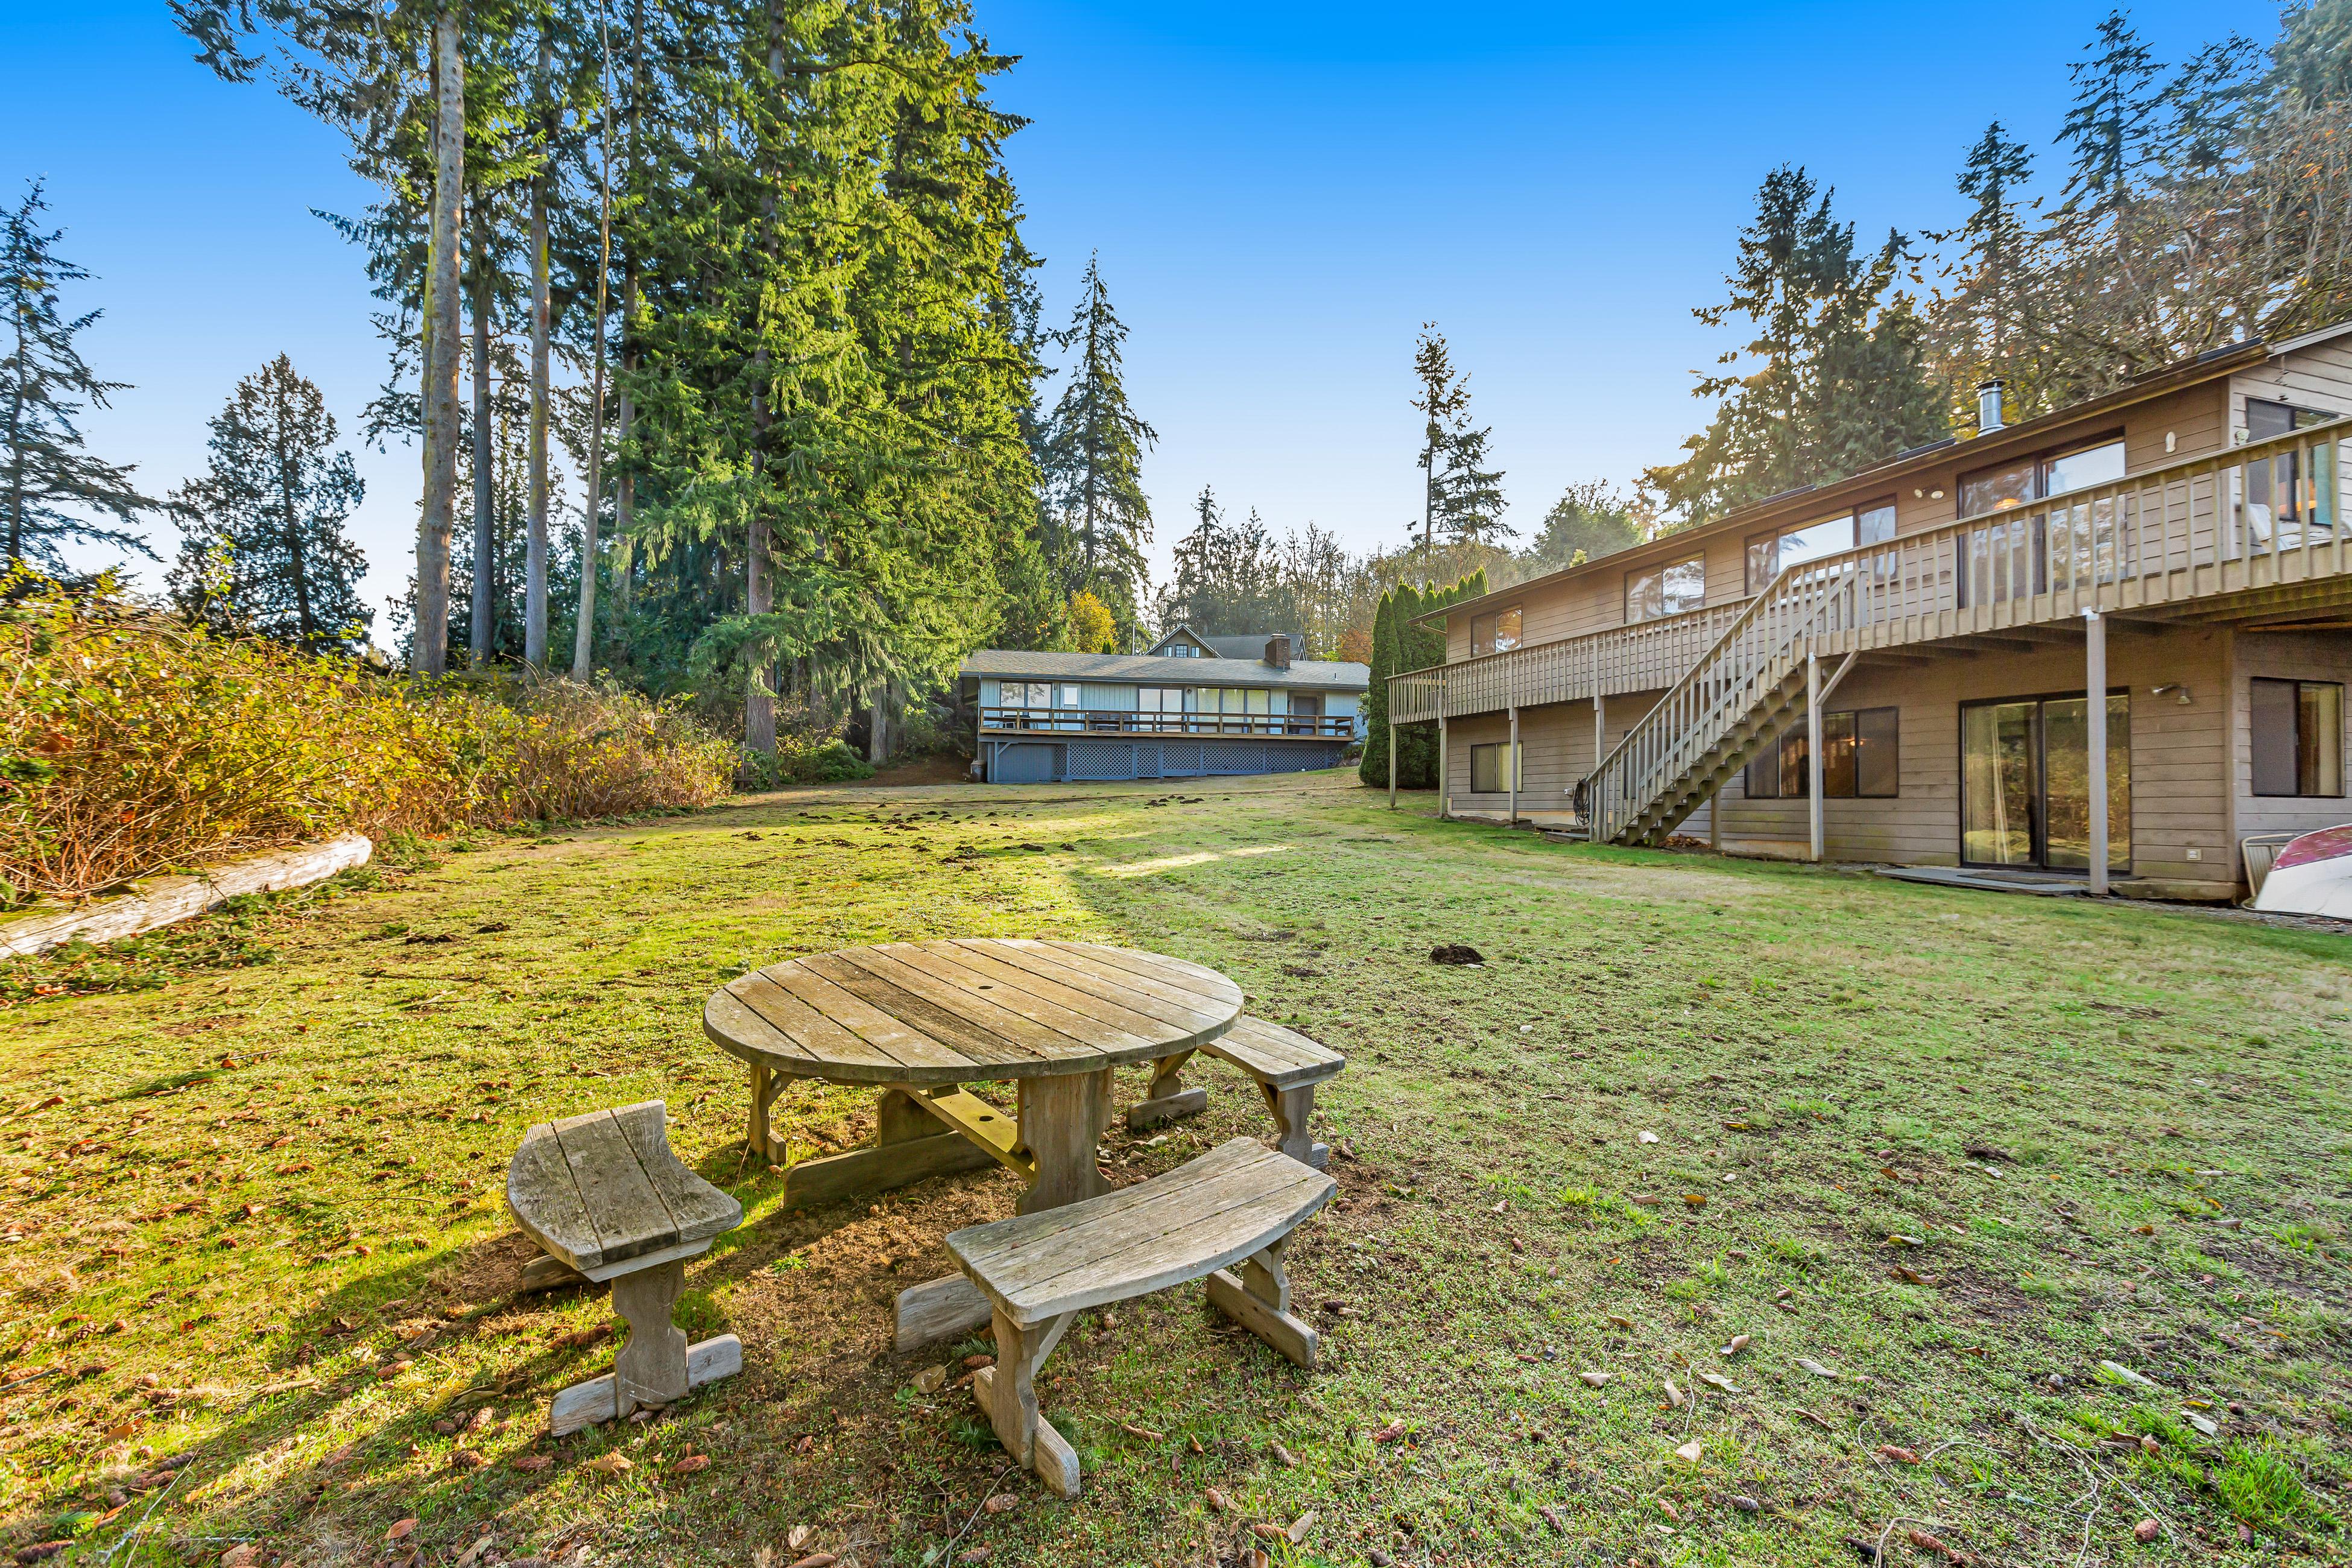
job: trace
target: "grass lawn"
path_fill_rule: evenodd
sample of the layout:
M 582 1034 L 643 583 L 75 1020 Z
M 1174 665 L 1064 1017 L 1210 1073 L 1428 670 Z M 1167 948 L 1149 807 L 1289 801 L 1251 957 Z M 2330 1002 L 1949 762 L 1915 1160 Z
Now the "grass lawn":
M 0 1008 L 0 1552 L 75 1539 L 56 1563 L 210 1563 L 248 1541 L 257 1563 L 564 1561 L 603 1563 L 1228 1563 L 1255 1546 L 1279 1563 L 2078 1563 L 2344 1556 L 2352 1502 L 2352 940 L 2196 913 L 1949 891 L 1844 872 L 1565 845 L 1398 812 L 1344 775 L 1200 786 L 801 792 L 635 826 L 488 838 L 228 918 L 131 966 L 186 965 L 163 988 Z M 902 1359 L 887 1347 L 894 1291 L 948 1270 L 946 1230 L 1012 1211 L 1013 1177 L 975 1173 L 812 1214 L 779 1212 L 777 1178 L 741 1158 L 741 1069 L 699 1037 L 703 998 L 747 966 L 845 944 L 962 933 L 1066 935 L 1161 949 L 1222 968 L 1271 1016 L 1346 1049 L 1351 1067 L 1323 1097 L 1342 1194 L 1292 1252 L 1299 1310 L 1327 1333 L 1328 1368 L 1309 1378 L 1214 1318 L 1193 1288 L 1084 1318 L 1046 1368 L 1045 1408 L 1081 1453 L 1085 1495 L 1060 1504 L 1007 1463 L 962 1390 L 918 1395 L 915 1375 L 983 1342 Z M 530 1121 L 660 1096 L 682 1158 L 743 1199 L 748 1222 L 688 1271 L 689 1332 L 738 1331 L 746 1370 L 656 1419 L 552 1443 L 540 1435 L 551 1393 L 610 1364 L 604 1294 L 511 1295 L 525 1251 L 499 1201 L 505 1163 Z M 1266 1120 L 1244 1079 L 1204 1060 L 1211 1111 L 1159 1139 L 1107 1138 L 1106 1165 L 1141 1177 Z M 871 1094 L 801 1084 L 778 1101 L 797 1152 L 852 1145 L 869 1130 Z M 1433 966 L 1437 942 L 1476 946 L 1484 967 Z M 1250 1532 L 1310 1516 L 1296 1546 Z

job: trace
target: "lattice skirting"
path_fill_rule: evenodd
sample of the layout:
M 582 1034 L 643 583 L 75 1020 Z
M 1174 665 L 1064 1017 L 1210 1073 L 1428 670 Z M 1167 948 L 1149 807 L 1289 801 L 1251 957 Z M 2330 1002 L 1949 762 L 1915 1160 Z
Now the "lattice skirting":
M 992 772 L 993 783 L 1106 782 L 1313 771 L 1337 765 L 1345 742 L 1274 743 L 1244 740 L 1124 742 L 1118 741 L 1073 740 L 1061 745 L 1018 744 L 998 748 Z

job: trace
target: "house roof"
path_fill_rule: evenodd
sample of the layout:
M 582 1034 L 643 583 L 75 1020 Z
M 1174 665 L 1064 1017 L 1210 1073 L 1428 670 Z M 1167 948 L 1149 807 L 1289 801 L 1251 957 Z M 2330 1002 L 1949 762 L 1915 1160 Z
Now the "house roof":
M 1987 434 L 1948 437 L 1912 449 L 1842 479 L 1803 486 L 1736 509 L 1707 523 L 1670 533 L 1634 547 L 1469 599 L 1457 601 L 1413 618 L 1415 624 L 1486 606 L 1598 569 L 1623 573 L 1635 551 L 1653 550 L 1672 560 L 1675 551 L 1728 536 L 1736 539 L 1753 530 L 1837 510 L 1881 494 L 1913 477 L 1950 461 L 1957 447 L 1964 450 L 1970 465 L 1990 464 L 2042 447 L 2058 428 L 2231 374 L 2290 352 L 2352 333 L 2350 321 L 2271 345 L 2256 338 L 2153 369 L 2116 390 Z
M 1295 653 L 1305 647 L 1305 640 L 1298 633 L 1270 632 L 1205 637 L 1199 638 L 1220 657 L 1255 659 L 1263 658 L 1267 643 L 1276 636 L 1288 636 Z
M 960 673 L 967 677 L 1091 680 L 1104 682 L 1183 686 L 1259 687 L 1317 690 L 1364 690 L 1370 689 L 1370 668 L 1361 662 L 1297 660 L 1285 669 L 1256 659 L 1223 657 L 1212 659 L 1177 659 L 1160 656 L 982 649 L 965 658 Z

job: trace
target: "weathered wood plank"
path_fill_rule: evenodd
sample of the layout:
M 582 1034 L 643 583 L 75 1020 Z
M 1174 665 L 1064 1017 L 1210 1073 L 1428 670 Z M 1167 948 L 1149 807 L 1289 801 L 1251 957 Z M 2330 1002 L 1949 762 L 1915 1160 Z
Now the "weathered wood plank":
M 846 960 L 844 954 L 824 954 L 799 961 L 799 967 L 811 978 L 826 982 L 885 1016 L 904 1021 L 961 1054 L 968 1062 L 957 1076 L 963 1078 L 988 1076 L 985 1068 L 1017 1065 L 1032 1068 L 1059 1059 L 1055 1053 L 1042 1051 L 1011 1041 Z
M 674 1221 L 609 1110 L 553 1122 L 551 1126 L 571 1171 L 583 1207 L 598 1238 L 602 1266 L 609 1266 L 674 1246 L 681 1242 Z
M 117 940 L 191 917 L 239 894 L 284 889 L 314 882 L 369 860 L 373 843 L 362 835 L 350 834 L 321 843 L 270 852 L 190 876 L 141 879 L 141 892 L 96 900 L 76 910 L 30 913 L 0 921 L 0 957 L 34 954 L 77 939 L 94 943 Z
M 978 993 L 956 978 L 942 979 L 879 949 L 868 948 L 827 956 L 892 985 L 995 1039 L 1030 1051 L 1041 1058 L 1099 1054 L 1105 1047 L 1085 1020 L 1071 1018 L 1077 1034 L 1032 1018 L 1009 994 L 1005 998 Z M 1150 1044 L 1129 1037 L 1111 1043 L 1112 1049 Z
M 776 1029 L 801 1045 L 813 1059 L 836 1064 L 905 1065 L 906 1057 L 853 1029 L 847 1021 L 809 1005 L 793 992 L 787 980 L 776 972 L 789 966 L 778 966 L 739 977 L 727 989 Z M 907 1033 L 893 1027 L 892 1034 Z
M 1163 953 L 1149 952 L 1106 944 L 1056 941 L 1048 944 L 1063 953 L 1084 958 L 1153 980 L 1192 991 L 1213 1003 L 1240 1002 L 1240 989 L 1228 977 L 1207 966 Z
M 993 1305 L 961 1272 L 918 1284 L 899 1292 L 895 1303 L 895 1350 L 904 1354 L 939 1341 L 973 1332 L 991 1322 Z
M 1172 1001 L 1155 996 L 1136 975 L 1113 980 L 1088 970 L 1059 963 L 1044 948 L 1018 949 L 1003 944 L 961 941 L 938 945 L 961 963 L 987 976 L 1020 985 L 1079 1010 L 1106 1009 L 1104 1015 L 1130 1033 L 1158 1040 L 1186 1037 L 1224 1020 L 1222 1010 L 1192 1001 Z M 1177 1037 L 1161 1031 L 1177 1030 Z
M 702 1017 L 705 1036 L 722 1047 L 756 1066 L 779 1067 L 808 1077 L 822 1070 L 823 1063 L 805 1047 L 778 1028 L 730 991 L 722 988 L 707 1001 Z
M 1191 1032 L 1229 1022 L 1233 1016 L 1224 1006 L 1181 985 L 1171 985 L 1128 970 L 1115 968 L 1041 942 L 1002 937 L 961 937 L 953 944 L 965 949 L 981 948 L 1000 962 L 1091 994 L 1117 999 L 1121 1005 Z
M 622 1108 L 613 1113 L 614 1122 L 628 1142 L 654 1189 L 668 1212 L 679 1244 L 707 1239 L 733 1229 L 742 1222 L 741 1203 L 688 1170 L 667 1145 L 665 1104 L 656 1100 Z
M 1023 1214 L 1058 1206 L 1095 1196 L 1108 1189 L 1096 1161 L 1097 1146 L 1108 1122 L 1112 1068 L 1105 1068 L 1096 1072 L 1024 1079 L 1018 1081 L 1020 1142 L 1034 1161 L 1034 1180 L 1017 1205 Z
M 1196 1087 L 1169 1095 L 1139 1101 L 1129 1107 L 1126 1112 L 1126 1122 L 1130 1131 L 1142 1131 L 1178 1119 L 1202 1113 L 1207 1109 L 1208 1098 L 1206 1089 Z
M 1128 1050 L 1141 1047 L 1161 1046 L 1189 1037 L 1189 1031 L 1178 1029 L 1103 998 L 1073 989 L 979 953 L 910 944 L 886 944 L 876 949 L 918 971 L 962 987 L 986 989 L 991 999 L 1027 1018 L 1101 1049 Z
M 507 1183 L 507 1205 L 520 1228 L 546 1252 L 577 1270 L 594 1268 L 604 1261 L 599 1231 L 586 1212 L 571 1169 L 551 1125 L 542 1122 L 530 1128 L 509 1165 Z
M 786 1168 L 782 1206 L 789 1210 L 812 1208 L 842 1199 L 890 1190 L 934 1176 L 985 1168 L 996 1163 L 988 1151 L 963 1138 L 950 1136 L 866 1147 L 799 1162 Z
M 1320 1342 L 1317 1331 L 1302 1321 L 1249 1291 L 1233 1272 L 1219 1268 L 1206 1276 L 1208 1299 L 1218 1310 L 1307 1371 L 1317 1370 Z
M 1237 1139 L 1161 1177 L 1090 1200 L 950 1234 L 947 1246 L 967 1273 L 1015 1323 L 1033 1323 L 1060 1313 L 1122 1300 L 1202 1276 L 1265 1249 L 1321 1207 L 1337 1186 L 1330 1179 L 1247 1139 Z
M 915 1105 L 1015 1172 L 1028 1177 L 1034 1173 L 1034 1160 L 1024 1151 L 1018 1121 L 980 1098 L 963 1090 L 950 1093 L 910 1096 Z
M 1319 1082 L 1338 1075 L 1346 1067 L 1345 1056 L 1300 1034 L 1248 1015 L 1243 1015 L 1224 1035 L 1202 1046 L 1202 1052 L 1235 1066 L 1267 1086 L 1281 1089 Z
M 606 1373 L 560 1391 L 552 1399 L 549 1434 L 557 1436 L 617 1418 L 614 1375 Z M 687 1386 L 689 1391 L 740 1372 L 742 1362 L 740 1337 L 730 1333 L 696 1343 L 687 1348 Z

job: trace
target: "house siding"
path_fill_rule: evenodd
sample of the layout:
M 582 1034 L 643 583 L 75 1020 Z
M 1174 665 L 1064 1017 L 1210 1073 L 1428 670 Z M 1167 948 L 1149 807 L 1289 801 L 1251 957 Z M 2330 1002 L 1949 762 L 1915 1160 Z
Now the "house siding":
M 2243 631 L 2235 634 L 2231 675 L 2232 711 L 2229 764 L 2239 838 L 2269 832 L 2310 831 L 2352 821 L 2352 800 L 2345 797 L 2299 797 L 2257 796 L 2252 790 L 2251 681 L 2257 677 L 2328 680 L 2352 687 L 2352 633 L 2275 633 Z

